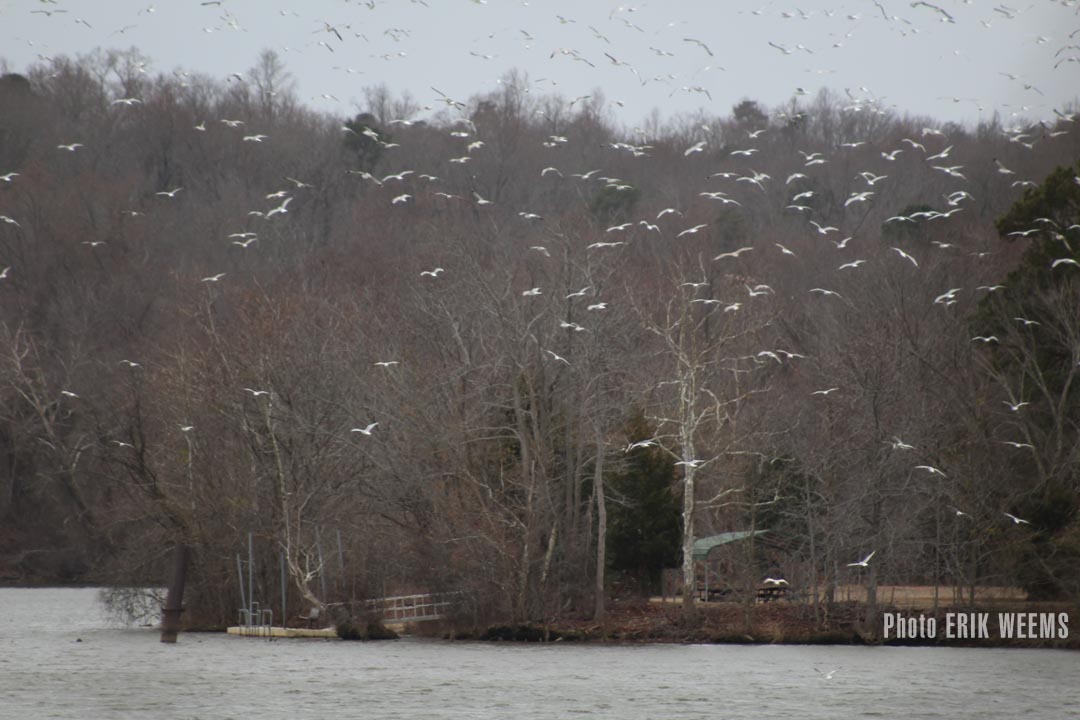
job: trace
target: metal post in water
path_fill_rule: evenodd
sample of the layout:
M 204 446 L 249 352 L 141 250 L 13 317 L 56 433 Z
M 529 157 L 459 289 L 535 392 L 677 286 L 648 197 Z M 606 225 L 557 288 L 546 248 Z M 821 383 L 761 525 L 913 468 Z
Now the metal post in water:
M 163 609 L 160 641 L 169 644 L 176 643 L 180 627 L 180 617 L 183 610 L 183 598 L 186 576 L 186 571 L 189 549 L 185 543 L 177 543 L 174 549 L 173 573 L 167 593 L 165 605 Z
M 248 540 L 249 550 L 248 584 L 248 590 L 249 614 L 252 610 L 254 605 L 253 580 L 253 570 L 254 566 L 253 555 L 253 534 L 249 532 Z
M 236 556 L 239 583 L 241 598 L 241 606 L 247 612 L 249 609 L 246 598 L 245 591 L 243 573 L 241 556 L 238 552 Z

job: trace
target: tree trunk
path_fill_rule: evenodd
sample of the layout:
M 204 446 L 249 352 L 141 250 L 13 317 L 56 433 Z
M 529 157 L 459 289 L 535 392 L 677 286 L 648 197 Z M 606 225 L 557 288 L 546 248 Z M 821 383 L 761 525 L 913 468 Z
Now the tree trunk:
M 691 465 L 685 465 L 685 472 L 683 515 L 683 535 L 682 539 L 683 561 L 683 614 L 685 619 L 689 621 L 696 619 L 696 575 L 693 555 L 694 533 L 695 488 L 694 483 L 695 468 Z
M 605 610 L 605 587 L 607 519 L 603 472 L 604 456 L 604 445 L 601 431 L 598 426 L 596 433 L 596 450 L 597 454 L 594 477 L 594 485 L 596 497 L 598 522 L 595 594 L 594 618 L 597 622 L 604 620 Z
M 189 547 L 184 543 L 177 543 L 173 552 L 173 570 L 162 614 L 160 639 L 162 643 L 176 644 L 181 624 L 180 620 L 183 609 L 183 601 L 189 552 Z
M 539 592 L 540 598 L 540 606 L 543 611 L 543 620 L 546 625 L 549 615 L 547 611 L 548 605 L 548 594 L 547 587 L 550 574 L 551 562 L 554 555 L 558 534 L 558 523 L 556 522 L 553 526 L 548 538 L 547 548 L 544 557 L 543 565 L 540 580 L 540 587 Z
M 811 510 L 811 496 L 809 488 L 809 479 L 804 485 L 804 497 L 809 545 L 810 588 L 813 594 L 813 607 L 815 623 L 819 625 L 822 621 L 821 604 L 821 593 L 819 571 L 819 562 L 815 536 L 816 528 L 813 521 L 815 516 Z

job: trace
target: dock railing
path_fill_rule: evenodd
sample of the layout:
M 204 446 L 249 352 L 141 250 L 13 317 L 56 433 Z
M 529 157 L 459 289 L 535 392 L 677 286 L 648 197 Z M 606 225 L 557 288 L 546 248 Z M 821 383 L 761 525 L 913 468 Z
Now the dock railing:
M 330 604 L 348 608 L 351 612 L 365 615 L 386 623 L 406 623 L 441 619 L 447 616 L 451 609 L 462 601 L 464 593 L 460 591 L 449 592 L 402 595 Z
M 247 636 L 271 638 L 272 634 L 273 614 L 273 609 L 260 609 L 258 602 L 253 602 L 249 608 L 239 608 L 238 613 L 238 626 L 242 635 Z

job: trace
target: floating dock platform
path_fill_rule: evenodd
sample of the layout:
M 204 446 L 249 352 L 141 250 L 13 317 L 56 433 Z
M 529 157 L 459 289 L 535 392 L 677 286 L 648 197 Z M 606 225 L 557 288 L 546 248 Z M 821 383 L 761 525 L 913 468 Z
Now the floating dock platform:
M 227 628 L 227 634 L 236 636 L 260 638 L 311 638 L 334 639 L 339 638 L 334 627 L 322 628 L 289 628 L 263 625 L 265 626 L 231 626 Z

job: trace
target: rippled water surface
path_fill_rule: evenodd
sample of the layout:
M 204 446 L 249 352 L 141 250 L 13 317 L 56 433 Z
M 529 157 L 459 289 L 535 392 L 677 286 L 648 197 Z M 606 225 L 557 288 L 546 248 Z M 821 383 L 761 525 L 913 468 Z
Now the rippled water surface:
M 413 639 L 369 644 L 319 640 L 266 641 L 205 634 L 182 634 L 178 645 L 161 645 L 156 630 L 119 628 L 105 620 L 92 589 L 0 589 L 0 718 L 138 718 L 142 719 L 265 718 L 571 718 L 796 718 L 800 720 L 865 718 L 1034 718 L 1050 720 L 1080 718 L 1080 652 L 1043 650 L 667 645 L 632 646 L 487 644 Z

